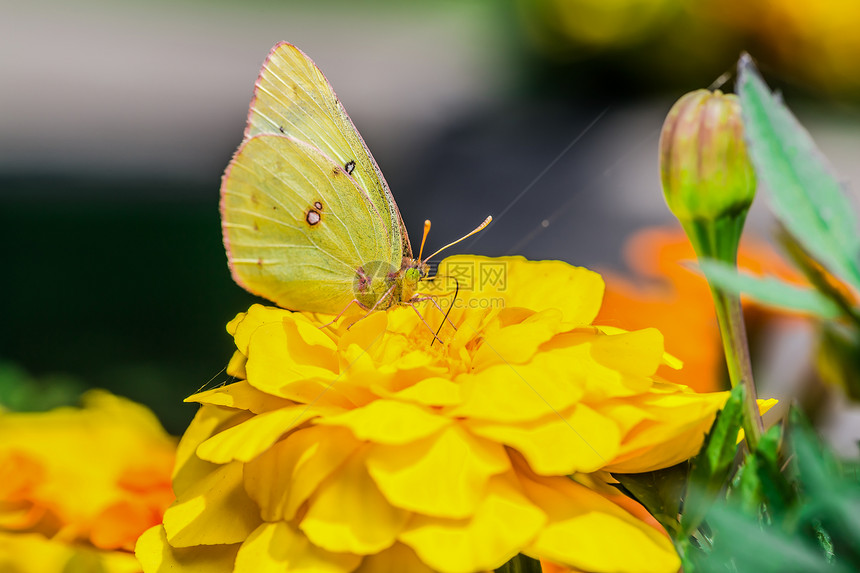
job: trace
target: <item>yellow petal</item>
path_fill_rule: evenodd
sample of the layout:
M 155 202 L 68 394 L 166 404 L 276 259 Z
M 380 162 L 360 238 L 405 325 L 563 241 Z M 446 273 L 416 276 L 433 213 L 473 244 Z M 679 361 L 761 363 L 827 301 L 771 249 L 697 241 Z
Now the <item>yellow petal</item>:
M 643 420 L 624 436 L 618 456 L 605 467 L 609 471 L 628 473 L 644 472 L 671 466 L 693 456 L 698 452 L 718 410 L 722 408 L 728 396 L 727 392 L 699 394 L 689 391 L 679 391 L 665 394 L 651 393 L 628 400 L 626 407 L 636 406 L 642 410 Z M 608 413 L 611 406 L 606 403 L 604 413 Z
M 231 321 L 227 325 L 227 330 L 234 338 L 237 348 L 243 355 L 247 356 L 249 343 L 251 337 L 260 326 L 267 323 L 275 323 L 283 321 L 291 312 L 275 307 L 266 306 L 258 304 L 253 304 L 246 313 L 240 313 Z
M 606 336 L 597 334 L 580 332 L 570 332 L 558 335 L 542 347 L 544 359 L 558 362 L 566 366 L 565 375 L 574 380 L 582 400 L 591 402 L 604 400 L 615 397 L 633 396 L 648 391 L 654 383 L 652 377 L 627 373 L 605 366 L 595 359 L 592 353 L 592 346 Z
M 366 556 L 355 573 L 435 573 L 432 569 L 419 559 L 414 550 L 401 543 L 397 543 L 391 547 L 379 553 Z
M 461 403 L 460 385 L 446 378 L 436 377 L 431 377 L 419 381 L 397 392 L 393 392 L 383 389 L 373 388 L 379 395 L 386 398 L 393 398 L 428 406 L 452 406 Z
M 390 400 L 377 400 L 365 406 L 341 414 L 327 416 L 317 421 L 318 425 L 330 425 L 348 427 L 358 439 L 376 443 L 393 445 L 406 444 L 431 435 L 452 422 L 450 419 L 431 413 L 424 408 L 407 403 Z
M 298 325 L 292 321 L 287 321 L 261 324 L 251 335 L 248 350 L 248 360 L 245 367 L 249 384 L 266 393 L 300 402 L 308 402 L 320 396 L 327 385 L 337 378 L 337 359 L 333 348 L 307 345 L 304 341 Z M 290 383 L 315 381 L 320 390 L 311 391 L 309 395 L 298 394 L 290 387 Z M 310 324 L 304 327 L 313 328 Z
M 236 379 L 244 380 L 247 376 L 245 370 L 245 366 L 247 359 L 244 354 L 243 354 L 237 350 L 234 353 L 225 369 L 226 374 Z
M 267 449 L 285 434 L 308 420 L 333 411 L 329 408 L 319 408 L 302 404 L 259 414 L 237 425 L 216 434 L 202 443 L 197 449 L 197 454 L 201 459 L 215 463 L 222 464 L 233 460 L 250 461 Z
M 274 445 L 261 455 L 247 464 L 244 470 L 244 482 L 246 491 L 260 508 L 262 518 L 267 521 L 291 520 L 299 508 L 310 496 L 324 479 L 339 467 L 361 444 L 345 429 L 313 426 L 296 431 Z
M 345 465 L 323 483 L 309 501 L 307 512 L 299 527 L 313 544 L 332 552 L 344 552 L 365 555 L 378 552 L 392 545 L 409 517 L 409 512 L 392 506 L 381 494 L 366 469 L 363 454 L 359 451 L 349 459 Z
M 563 318 L 570 326 L 587 325 L 594 320 L 602 302 L 604 287 L 603 279 L 597 273 L 559 261 L 529 261 L 522 257 L 508 257 L 492 258 L 463 255 L 445 258 L 439 265 L 437 276 L 460 276 L 462 297 L 469 299 L 490 300 L 503 297 L 505 307 L 523 307 L 538 311 L 549 309 L 562 310 Z M 467 281 L 462 278 L 472 279 L 471 285 Z M 473 308 L 486 308 L 484 305 Z
M 163 522 L 170 545 L 174 547 L 189 547 L 195 545 L 231 544 L 243 541 L 261 522 L 258 508 L 245 492 L 242 481 L 243 463 L 233 462 L 219 467 L 207 474 L 200 481 L 181 493 L 177 491 L 177 500 L 165 513 Z
M 381 350 L 385 345 L 381 343 L 384 339 L 388 322 L 387 313 L 381 312 L 375 312 L 360 318 L 357 322 L 353 323 L 349 330 L 342 334 L 338 343 L 338 349 L 342 352 L 350 346 L 355 345 L 359 347 L 363 352 L 372 354 Z
M 529 364 L 498 364 L 476 374 L 458 376 L 457 381 L 461 386 L 462 403 L 447 412 L 452 417 L 476 418 L 500 422 L 512 422 L 539 418 L 555 411 L 564 410 L 579 400 L 582 394 L 579 383 L 571 376 L 570 365 L 558 360 L 553 356 L 543 354 L 536 356 Z
M 591 348 L 592 357 L 598 362 L 611 369 L 636 376 L 652 376 L 663 361 L 663 336 L 659 331 L 653 328 L 646 329 L 620 334 L 599 336 L 594 339 Z
M 685 363 L 678 358 L 664 351 L 662 357 L 661 363 L 675 370 L 680 370 Z M 629 333 L 629 331 L 616 327 L 603 325 L 595 325 L 595 328 L 601 333 L 609 335 L 616 335 Z
M 777 399 L 758 399 L 757 403 L 760 416 L 764 414 L 779 402 Z M 738 435 L 736 443 L 741 443 L 744 439 L 744 431 L 742 427 L 738 432 Z
M 199 459 L 196 454 L 196 450 L 201 443 L 220 430 L 240 423 L 246 420 L 252 415 L 248 412 L 214 406 L 205 405 L 199 409 L 183 435 L 177 448 L 176 461 L 172 475 L 174 492 L 182 492 L 218 466 Z
M 676 573 L 680 566 L 680 561 L 669 539 L 650 526 L 641 521 L 600 495 L 564 477 L 542 478 L 520 474 L 523 490 L 530 499 L 547 513 L 549 520 L 527 550 L 529 554 L 589 572 Z
M 193 402 L 239 409 L 248 410 L 257 414 L 292 405 L 291 401 L 264 393 L 251 386 L 246 380 L 237 382 L 195 394 L 185 399 L 185 402 Z
M 545 514 L 521 493 L 517 484 L 507 476 L 494 476 L 487 485 L 486 492 L 471 519 L 442 519 L 419 515 L 414 516 L 400 537 L 401 541 L 414 549 L 421 559 L 433 569 L 445 573 L 465 573 L 496 569 L 515 555 L 534 538 L 546 520 Z
M 518 324 L 513 324 L 485 334 L 481 345 L 473 356 L 472 365 L 477 370 L 481 370 L 498 363 L 507 363 L 520 364 L 526 362 L 534 356 L 540 345 L 549 340 L 561 330 L 561 312 L 556 309 L 549 309 L 531 316 Z
M 134 556 L 122 551 L 99 551 L 85 545 L 72 544 L 55 538 L 50 539 L 38 534 L 0 532 L 0 570 L 4 573 L 70 573 L 95 571 L 101 573 L 139 573 L 140 566 Z
M 285 522 L 261 524 L 242 545 L 236 558 L 234 573 L 348 573 L 354 570 L 361 558 L 355 555 L 330 553 L 311 544 L 306 537 Z
M 592 472 L 604 466 L 616 456 L 620 442 L 620 432 L 614 421 L 599 414 L 582 403 L 563 413 L 549 414 L 540 419 L 510 424 L 499 424 L 483 421 L 467 421 L 466 426 L 475 434 L 512 447 L 521 453 L 535 472 L 540 475 L 566 475 L 578 472 Z
M 502 446 L 484 439 L 471 436 L 455 423 L 437 435 L 405 445 L 375 445 L 368 451 L 367 468 L 382 493 L 394 506 L 434 516 L 457 518 L 469 516 L 479 504 L 487 481 L 490 476 L 506 471 L 509 467 L 509 460 Z
M 232 573 L 235 559 L 240 544 L 221 545 L 181 548 L 175 548 L 170 546 L 167 541 L 163 526 L 159 525 L 149 529 L 139 537 L 135 550 L 135 554 L 145 573 Z

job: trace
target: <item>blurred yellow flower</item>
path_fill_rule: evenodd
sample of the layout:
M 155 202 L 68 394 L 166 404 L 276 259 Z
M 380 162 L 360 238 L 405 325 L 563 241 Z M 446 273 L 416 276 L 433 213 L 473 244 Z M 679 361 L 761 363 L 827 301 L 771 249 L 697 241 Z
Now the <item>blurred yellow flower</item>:
M 604 283 L 598 274 L 560 262 L 459 256 L 442 261 L 435 284 L 439 292 L 448 291 L 455 276 L 460 291 L 447 323 L 432 300 L 418 305 L 421 316 L 405 305 L 375 313 L 353 312 L 327 328 L 310 315 L 255 305 L 227 325 L 238 349 L 227 372 L 243 380 L 190 397 L 202 406 L 180 443 L 173 484 L 178 500 L 165 512 L 164 523 L 145 532 L 136 548 L 145 571 L 289 571 L 293 572 L 408 571 L 474 572 L 497 568 L 519 552 L 583 571 L 675 572 L 680 563 L 668 537 L 618 505 L 609 472 L 641 472 L 673 465 L 695 454 L 727 393 L 698 394 L 653 375 L 665 357 L 662 336 L 654 328 L 631 332 L 592 325 L 602 300 Z M 442 343 L 431 341 L 440 323 Z M 436 299 L 444 308 L 452 297 Z
M 79 571 L 128 572 L 139 571 L 140 567 L 130 550 L 142 532 L 160 521 L 164 510 L 173 499 L 169 481 L 175 455 L 175 442 L 162 428 L 153 414 L 142 406 L 103 391 L 93 390 L 83 396 L 84 408 L 61 408 L 41 413 L 0 413 L 0 553 L 0 571 L 14 573 Z

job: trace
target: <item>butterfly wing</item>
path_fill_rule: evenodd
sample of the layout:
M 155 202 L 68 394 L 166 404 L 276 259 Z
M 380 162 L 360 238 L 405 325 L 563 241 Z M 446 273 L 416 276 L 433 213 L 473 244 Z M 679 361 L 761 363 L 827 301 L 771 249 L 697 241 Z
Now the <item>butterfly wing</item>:
M 383 216 L 384 229 L 392 246 L 392 261 L 399 261 L 402 256 L 412 257 L 411 246 L 395 201 L 379 168 L 326 78 L 309 57 L 293 45 L 279 42 L 270 52 L 257 81 L 245 135 L 246 139 L 261 134 L 284 134 L 313 145 L 348 171 Z
M 225 172 L 222 183 L 221 207 L 224 241 L 234 280 L 244 288 L 285 308 L 325 313 L 339 313 L 353 300 L 356 269 L 374 261 L 389 261 L 391 246 L 385 233 L 380 231 L 386 217 L 354 179 L 334 160 L 312 145 L 284 135 L 256 135 L 242 144 Z

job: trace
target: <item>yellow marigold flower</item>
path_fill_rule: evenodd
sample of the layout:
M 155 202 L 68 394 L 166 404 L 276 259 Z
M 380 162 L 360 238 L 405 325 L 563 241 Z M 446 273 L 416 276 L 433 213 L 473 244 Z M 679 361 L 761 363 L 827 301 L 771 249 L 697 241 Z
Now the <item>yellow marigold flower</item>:
M 83 398 L 84 408 L 61 408 L 41 413 L 0 412 L 0 571 L 14 573 L 77 571 L 99 571 L 115 573 L 140 571 L 140 567 L 131 551 L 141 533 L 161 520 L 164 510 L 173 499 L 170 480 L 175 454 L 175 442 L 162 428 L 153 414 L 142 406 L 102 391 L 89 391 Z
M 695 454 L 727 393 L 696 394 L 685 387 L 661 381 L 653 375 L 665 358 L 662 337 L 654 328 L 631 332 L 593 326 L 603 295 L 603 281 L 596 273 L 559 262 L 530 262 L 518 257 L 496 259 L 459 256 L 444 260 L 438 275 L 458 278 L 459 296 L 439 336 L 445 343 L 431 343 L 443 316 L 431 301 L 419 306 L 421 317 L 406 305 L 375 313 L 354 312 L 327 328 L 310 315 L 255 305 L 227 325 L 238 349 L 227 371 L 243 380 L 189 397 L 202 405 L 180 444 L 173 485 L 178 499 L 165 513 L 163 526 L 151 528 L 140 539 L 136 551 L 145 571 L 271 571 L 318 572 L 433 571 L 463 573 L 495 569 L 520 552 L 582 571 L 675 572 L 680 562 L 668 538 L 614 502 L 609 472 L 639 472 L 670 466 Z

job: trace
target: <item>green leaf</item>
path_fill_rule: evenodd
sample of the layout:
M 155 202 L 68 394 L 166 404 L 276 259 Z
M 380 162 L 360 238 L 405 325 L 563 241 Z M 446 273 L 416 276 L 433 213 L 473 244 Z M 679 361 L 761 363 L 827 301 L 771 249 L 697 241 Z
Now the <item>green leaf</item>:
M 860 331 L 837 324 L 824 324 L 821 329 L 816 362 L 818 373 L 822 381 L 833 386 L 842 388 L 851 399 L 856 401 L 860 400 Z
M 86 390 L 86 386 L 78 380 L 70 376 L 58 374 L 49 374 L 36 379 L 20 367 L 10 362 L 0 362 L 0 412 L 4 409 L 23 412 L 47 411 L 57 407 L 77 404 L 81 394 Z
M 759 466 L 755 454 L 749 454 L 745 457 L 743 465 L 739 469 L 728 495 L 728 499 L 736 503 L 741 513 L 748 516 L 757 515 L 760 511 L 763 503 L 764 497 L 762 490 L 762 484 L 759 478 Z
M 796 497 L 793 486 L 783 472 L 783 460 L 780 454 L 783 441 L 783 425 L 775 425 L 764 433 L 755 452 L 756 465 L 758 480 L 761 485 L 761 491 L 767 511 L 772 518 L 779 519 L 789 510 Z
M 827 542 L 839 562 L 851 561 L 855 565 L 860 566 L 860 485 L 855 479 L 850 479 L 845 475 L 841 465 L 827 448 L 823 446 L 814 433 L 800 421 L 800 414 L 793 411 L 790 439 L 795 455 L 798 475 L 806 500 L 798 519 L 800 525 L 814 530 L 822 526 L 829 538 Z
M 762 527 L 757 520 L 744 515 L 736 507 L 726 504 L 720 504 L 712 508 L 708 515 L 708 522 L 714 529 L 715 541 L 712 553 L 704 563 L 703 571 L 729 571 L 727 564 L 731 563 L 737 572 L 770 571 L 777 571 L 781 573 L 802 573 L 824 571 L 831 573 L 848 573 L 851 569 L 836 562 L 829 563 L 816 541 L 794 534 L 790 534 L 775 526 Z
M 769 188 L 775 215 L 807 249 L 833 273 L 860 290 L 860 268 L 857 263 L 860 252 L 860 235 L 854 211 L 832 169 L 807 132 L 778 97 L 771 92 L 758 73 L 750 57 L 745 54 L 739 60 L 737 90 L 741 102 L 748 150 L 756 171 L 757 178 Z
M 783 309 L 813 314 L 825 319 L 833 319 L 842 315 L 839 306 L 816 290 L 794 286 L 772 277 L 757 277 L 752 275 L 738 273 L 733 265 L 712 259 L 699 260 L 700 267 L 708 279 L 709 284 L 737 294 L 743 293 L 749 295 L 759 303 Z
M 707 437 L 703 448 L 693 460 L 689 484 L 681 520 L 683 537 L 687 537 L 699 525 L 725 483 L 732 468 L 737 449 L 737 439 L 743 416 L 744 386 L 737 386 L 731 393 L 727 402 L 715 421 Z
M 612 474 L 631 495 L 649 511 L 668 532 L 673 535 L 679 532 L 679 521 L 680 505 L 690 468 L 688 461 L 671 467 L 649 472 L 633 474 Z

